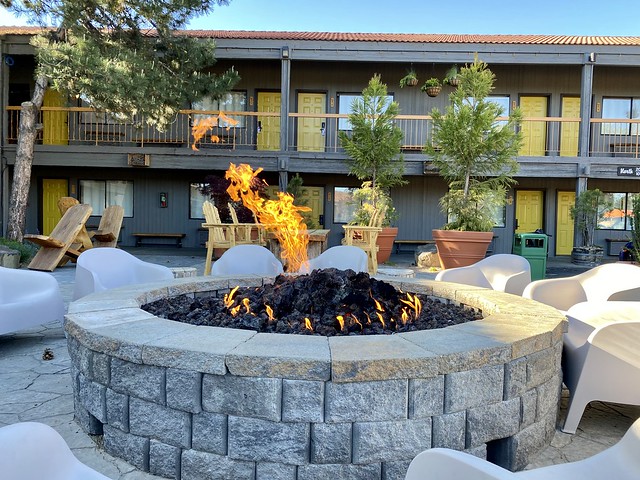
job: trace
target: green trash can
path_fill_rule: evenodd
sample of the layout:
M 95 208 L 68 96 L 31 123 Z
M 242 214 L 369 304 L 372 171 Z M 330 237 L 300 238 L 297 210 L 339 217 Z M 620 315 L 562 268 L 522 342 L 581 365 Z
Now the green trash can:
M 548 237 L 546 234 L 532 233 L 516 233 L 514 237 L 512 253 L 525 257 L 529 261 L 531 268 L 531 280 L 537 280 L 544 279 L 546 272 L 546 264 L 548 248 Z

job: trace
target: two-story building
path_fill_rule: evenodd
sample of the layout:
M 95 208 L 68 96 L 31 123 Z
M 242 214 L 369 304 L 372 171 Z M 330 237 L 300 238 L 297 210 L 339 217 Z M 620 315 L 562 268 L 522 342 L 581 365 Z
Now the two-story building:
M 431 240 L 431 230 L 446 223 L 437 203 L 447 187 L 420 149 L 430 138 L 432 125 L 429 113 L 434 108 L 444 109 L 452 86 L 445 86 L 438 97 L 429 97 L 417 87 L 400 88 L 399 80 L 413 67 L 422 82 L 430 77 L 442 78 L 450 67 L 472 62 L 476 53 L 498 77 L 492 97 L 509 111 L 519 106 L 525 116 L 521 128 L 525 140 L 519 156 L 520 170 L 504 211 L 496 217 L 494 252 L 510 253 L 514 233 L 541 229 L 550 234 L 549 255 L 569 255 L 573 246 L 574 228 L 569 213 L 577 191 L 596 187 L 610 195 L 617 209 L 602 215 L 596 240 L 604 246 L 606 238 L 625 238 L 629 226 L 630 195 L 640 190 L 640 37 L 576 37 L 566 36 L 390 34 L 292 32 L 190 31 L 186 34 L 216 39 L 218 63 L 211 69 L 219 72 L 233 66 L 243 78 L 223 100 L 187 105 L 165 133 L 117 121 L 107 113 L 95 112 L 83 106 L 82 99 L 67 99 L 49 90 L 41 113 L 43 128 L 35 151 L 26 230 L 31 233 L 50 231 L 59 217 L 55 201 L 61 196 L 73 196 L 93 206 L 95 225 L 104 206 L 118 202 L 126 208 L 121 245 L 134 245 L 133 232 L 186 232 L 184 245 L 194 247 L 204 244 L 200 186 L 208 174 L 223 175 L 230 163 L 247 163 L 264 169 L 263 178 L 272 186 L 284 185 L 293 174 L 300 173 L 315 219 L 330 232 L 330 245 L 339 244 L 343 223 L 350 221 L 349 196 L 358 179 L 348 175 L 349 162 L 340 145 L 337 132 L 350 129 L 347 117 L 352 103 L 375 73 L 379 73 L 402 110 L 397 122 L 404 132 L 404 154 L 408 184 L 391 192 L 399 214 L 398 239 Z M 0 27 L 2 127 L 0 194 L 3 232 L 5 228 L 20 104 L 32 96 L 34 59 L 29 40 L 35 29 L 28 27 Z M 193 151 L 191 127 L 198 116 L 221 110 L 239 122 L 231 127 L 220 121 L 215 142 L 208 138 Z

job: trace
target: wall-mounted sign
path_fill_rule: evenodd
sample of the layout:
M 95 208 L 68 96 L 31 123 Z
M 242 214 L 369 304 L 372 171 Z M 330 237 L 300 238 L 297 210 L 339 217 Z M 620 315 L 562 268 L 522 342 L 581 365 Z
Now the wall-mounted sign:
M 617 176 L 636 177 L 640 177 L 640 167 L 632 166 L 618 166 L 617 169 Z

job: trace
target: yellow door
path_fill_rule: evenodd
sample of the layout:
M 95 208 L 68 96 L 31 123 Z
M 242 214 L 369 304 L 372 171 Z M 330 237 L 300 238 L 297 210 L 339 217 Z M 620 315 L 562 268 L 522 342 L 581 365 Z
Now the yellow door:
M 519 190 L 516 193 L 516 204 L 515 208 L 516 212 L 516 233 L 529 233 L 542 228 L 543 210 L 543 191 Z
M 578 156 L 578 144 L 579 122 L 561 122 L 560 149 L 560 156 Z M 562 101 L 561 116 L 565 118 L 580 118 L 580 97 L 563 97 Z
M 557 199 L 557 214 L 556 237 L 556 255 L 570 255 L 573 247 L 574 233 L 574 222 L 570 214 L 571 207 L 575 205 L 575 192 L 569 191 L 558 192 Z
M 520 102 L 520 108 L 522 112 L 523 118 L 521 129 L 523 137 L 523 142 L 520 153 L 521 156 L 545 156 L 546 150 L 546 121 L 528 121 L 527 118 L 539 118 L 547 116 L 547 97 L 534 96 L 532 97 L 521 97 Z
M 257 108 L 259 113 L 277 113 L 277 116 L 257 116 L 258 123 L 257 144 L 257 150 L 280 150 L 280 115 L 281 93 L 258 92 Z
M 302 200 L 306 201 L 305 206 L 311 208 L 311 211 L 305 216 L 311 219 L 316 223 L 315 228 L 324 226 L 322 221 L 324 217 L 324 187 L 303 187 L 301 196 Z M 267 196 L 271 199 L 277 199 L 277 193 L 280 189 L 276 186 L 269 186 L 267 189 Z M 309 228 L 314 228 L 314 225 L 309 225 Z M 297 201 L 296 204 L 300 204 Z
M 43 179 L 42 192 L 43 192 L 42 219 L 43 235 L 49 235 L 60 219 L 61 215 L 57 204 L 58 200 L 62 197 L 68 196 L 68 181 L 65 179 Z
M 49 111 L 43 110 L 42 114 L 43 122 L 43 144 L 58 145 L 68 145 L 68 113 L 65 111 Z M 66 102 L 63 96 L 57 91 L 49 88 L 45 92 L 43 103 L 43 107 L 66 107 Z
M 326 118 L 321 117 L 326 113 L 326 94 L 304 93 L 298 93 L 298 112 L 307 115 L 313 115 L 313 117 L 298 117 L 297 147 L 298 151 L 308 151 L 319 152 L 324 151 L 324 143 L 326 127 Z

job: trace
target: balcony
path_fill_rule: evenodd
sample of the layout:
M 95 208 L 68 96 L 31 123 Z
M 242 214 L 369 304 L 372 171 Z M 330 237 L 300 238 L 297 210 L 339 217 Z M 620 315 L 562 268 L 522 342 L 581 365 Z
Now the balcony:
M 40 118 L 43 128 L 38 137 L 38 143 L 48 145 L 65 145 L 141 147 L 167 147 L 190 148 L 194 141 L 192 130 L 193 123 L 201 118 L 217 115 L 218 111 L 181 110 L 166 131 L 162 132 L 141 122 L 120 122 L 106 114 L 82 107 L 42 107 Z M 201 151 L 238 150 L 280 151 L 281 118 L 278 112 L 225 112 L 226 116 L 238 122 L 235 126 L 228 126 L 222 120 L 196 145 Z M 523 145 L 519 155 L 526 157 L 577 157 L 580 118 L 552 117 L 524 118 L 521 127 L 523 135 Z M 292 152 L 323 153 L 341 153 L 338 131 L 348 129 L 347 115 L 335 114 L 312 115 L 291 112 L 288 116 L 288 150 Z M 640 120 L 591 118 L 590 123 L 589 155 L 593 157 L 609 157 L 640 158 Z M 398 115 L 397 123 L 404 133 L 403 151 L 408 154 L 420 154 L 423 145 L 431 139 L 433 124 L 430 115 Z M 11 144 L 17 141 L 20 107 L 7 107 L 7 130 L 6 143 Z

